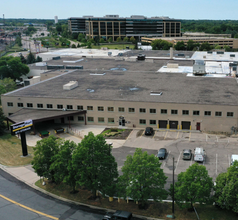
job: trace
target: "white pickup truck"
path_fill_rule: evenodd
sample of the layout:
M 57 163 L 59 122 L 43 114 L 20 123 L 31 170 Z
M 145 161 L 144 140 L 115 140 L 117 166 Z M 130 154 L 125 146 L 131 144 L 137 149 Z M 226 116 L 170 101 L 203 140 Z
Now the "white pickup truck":
M 197 147 L 195 150 L 194 155 L 194 161 L 199 162 L 204 162 L 206 154 L 204 149 L 202 148 Z

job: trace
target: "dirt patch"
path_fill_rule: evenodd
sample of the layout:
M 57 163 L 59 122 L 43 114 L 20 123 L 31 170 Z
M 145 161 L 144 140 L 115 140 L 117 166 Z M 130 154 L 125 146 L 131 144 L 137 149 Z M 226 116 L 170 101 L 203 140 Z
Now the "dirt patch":
M 132 130 L 133 129 L 116 129 L 119 131 L 116 131 L 115 129 L 109 133 L 105 135 L 104 136 L 105 139 L 120 139 L 124 140 L 127 139 L 127 138 L 130 134 Z M 110 128 L 106 128 L 100 133 L 103 134 L 105 133 L 105 131 L 113 130 Z M 110 136 L 107 135 L 109 134 Z

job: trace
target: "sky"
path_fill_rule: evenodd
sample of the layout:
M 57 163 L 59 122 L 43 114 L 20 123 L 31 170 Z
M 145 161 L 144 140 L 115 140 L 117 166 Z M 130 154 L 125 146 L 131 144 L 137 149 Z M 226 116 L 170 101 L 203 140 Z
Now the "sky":
M 109 14 L 118 15 L 121 17 L 129 17 L 132 15 L 143 15 L 147 17 L 158 16 L 166 16 L 177 19 L 192 19 L 199 20 L 203 19 L 216 20 L 238 20 L 238 15 L 237 11 L 238 5 L 238 0 L 42 0 L 38 1 L 32 0 L 0 0 L 0 17 L 2 18 L 4 13 L 5 18 L 26 18 L 49 19 L 54 19 L 54 16 L 58 16 L 58 19 L 66 19 L 70 17 L 81 17 L 85 15 L 91 15 L 95 17 L 102 17 Z

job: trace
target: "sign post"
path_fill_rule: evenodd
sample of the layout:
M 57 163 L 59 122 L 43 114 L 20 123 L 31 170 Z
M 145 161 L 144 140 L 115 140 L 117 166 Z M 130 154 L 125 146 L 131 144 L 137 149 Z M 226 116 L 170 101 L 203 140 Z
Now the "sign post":
M 30 130 L 33 125 L 33 121 L 31 120 L 26 120 L 28 121 L 21 122 L 11 125 L 11 134 L 13 135 L 20 134 L 21 138 L 22 150 L 23 156 L 27 156 L 28 154 L 26 140 L 25 132 L 29 130 Z

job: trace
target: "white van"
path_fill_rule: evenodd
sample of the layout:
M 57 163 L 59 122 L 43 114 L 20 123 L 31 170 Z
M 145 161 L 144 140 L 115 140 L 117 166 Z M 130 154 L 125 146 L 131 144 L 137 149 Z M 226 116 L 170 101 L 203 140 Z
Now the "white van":
M 195 150 L 194 155 L 194 161 L 199 162 L 203 162 L 205 159 L 206 153 L 205 155 L 205 150 L 202 148 L 197 147 Z
M 238 155 L 231 155 L 231 165 L 235 164 L 234 163 L 234 161 L 238 161 Z

